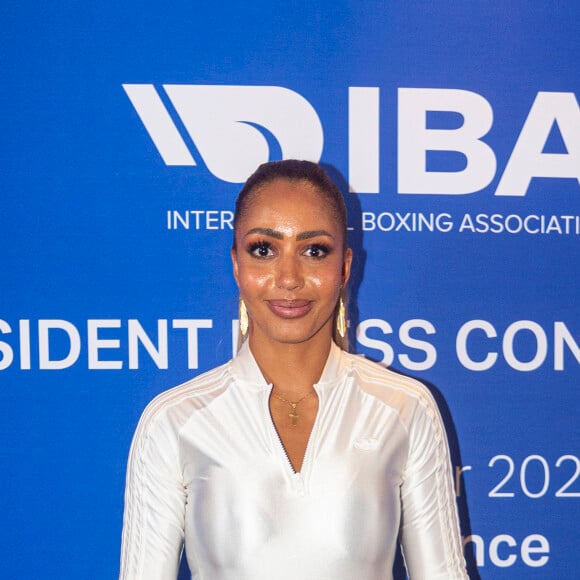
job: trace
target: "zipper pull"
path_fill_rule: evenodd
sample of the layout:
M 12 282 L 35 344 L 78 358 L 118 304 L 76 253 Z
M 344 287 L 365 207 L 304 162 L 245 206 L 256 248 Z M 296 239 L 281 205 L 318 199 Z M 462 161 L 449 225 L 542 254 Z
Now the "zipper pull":
M 304 497 L 305 495 L 305 487 L 303 478 L 301 474 L 302 473 L 296 473 L 295 476 L 295 483 L 297 495 L 300 497 Z

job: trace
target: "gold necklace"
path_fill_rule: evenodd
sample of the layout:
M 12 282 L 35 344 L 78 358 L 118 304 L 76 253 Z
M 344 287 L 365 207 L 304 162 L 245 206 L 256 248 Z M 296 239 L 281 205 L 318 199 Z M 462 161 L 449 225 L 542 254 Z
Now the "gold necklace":
M 299 417 L 299 415 L 296 410 L 298 405 L 312 394 L 312 392 L 308 393 L 302 397 L 297 401 L 291 401 L 276 393 L 272 390 L 272 395 L 281 401 L 291 406 L 291 410 L 288 414 L 291 421 L 291 426 L 294 427 L 297 425 L 297 421 Z

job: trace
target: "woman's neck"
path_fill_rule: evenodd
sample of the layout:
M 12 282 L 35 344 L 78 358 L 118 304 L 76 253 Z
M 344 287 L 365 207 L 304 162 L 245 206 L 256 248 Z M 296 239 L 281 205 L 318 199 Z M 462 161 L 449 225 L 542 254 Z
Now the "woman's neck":
M 331 337 L 321 333 L 305 342 L 297 343 L 284 343 L 255 339 L 250 335 L 249 340 L 250 349 L 265 379 L 279 390 L 290 396 L 302 396 L 312 389 L 313 384 L 319 381 L 328 358 L 332 342 Z

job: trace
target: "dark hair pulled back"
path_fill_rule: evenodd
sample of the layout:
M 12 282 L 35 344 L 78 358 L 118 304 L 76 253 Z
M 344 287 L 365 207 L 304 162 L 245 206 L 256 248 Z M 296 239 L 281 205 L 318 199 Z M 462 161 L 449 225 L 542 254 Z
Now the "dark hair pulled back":
M 342 193 L 320 165 L 309 161 L 289 159 L 287 160 L 275 161 L 262 164 L 257 169 L 247 180 L 239 193 L 235 204 L 234 221 L 234 248 L 236 227 L 251 205 L 253 194 L 257 193 L 263 186 L 278 179 L 282 179 L 294 182 L 303 181 L 308 183 L 316 189 L 327 201 L 331 211 L 341 228 L 345 249 L 347 244 L 347 212 Z

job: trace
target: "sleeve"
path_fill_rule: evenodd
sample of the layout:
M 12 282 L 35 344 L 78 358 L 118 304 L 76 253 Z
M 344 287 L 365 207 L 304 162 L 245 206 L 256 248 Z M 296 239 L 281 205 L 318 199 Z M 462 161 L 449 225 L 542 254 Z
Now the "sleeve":
M 165 418 L 157 416 L 148 408 L 143 414 L 134 436 L 130 451 L 127 472 L 121 555 L 120 580 L 168 580 L 177 578 L 184 537 L 184 520 L 186 497 L 180 469 L 178 447 L 178 430 Z
M 401 490 L 402 509 L 401 532 L 402 549 L 410 580 L 468 580 L 463 552 L 455 497 L 452 480 L 450 456 L 444 426 L 435 402 L 430 394 L 426 394 L 418 403 L 409 426 L 409 454 Z

